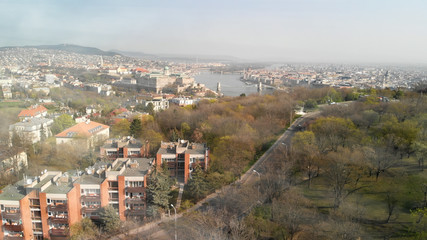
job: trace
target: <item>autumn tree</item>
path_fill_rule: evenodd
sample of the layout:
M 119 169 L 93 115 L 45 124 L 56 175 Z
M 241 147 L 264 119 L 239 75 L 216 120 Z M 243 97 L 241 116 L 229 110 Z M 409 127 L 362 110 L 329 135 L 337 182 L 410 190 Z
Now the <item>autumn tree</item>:
M 358 168 L 360 161 L 357 156 L 348 149 L 344 148 L 336 152 L 329 152 L 325 158 L 324 167 L 324 175 L 326 177 L 328 184 L 332 189 L 334 201 L 333 205 L 335 209 L 339 208 L 339 207 L 345 198 L 352 193 L 360 189 L 360 187 L 354 186 L 350 186 L 350 183 L 355 180 L 354 175 L 355 174 L 354 167 Z
M 367 165 L 370 170 L 370 174 L 371 176 L 372 172 L 375 174 L 375 178 L 377 181 L 380 175 L 380 174 L 384 172 L 397 164 L 398 160 L 394 154 L 390 153 L 387 149 L 380 147 L 364 147 L 363 150 L 365 158 L 367 162 Z
M 128 136 L 130 132 L 130 128 L 131 124 L 127 119 L 122 119 L 111 127 L 111 131 L 113 136 Z
M 95 225 L 90 218 L 83 218 L 81 221 L 71 226 L 70 229 L 71 240 L 94 240 L 99 239 L 99 235 L 100 233 Z
M 212 155 L 213 160 L 212 167 L 218 171 L 222 172 L 226 169 L 228 169 L 234 173 L 236 177 L 241 173 L 243 169 L 249 162 L 253 160 L 255 154 L 255 150 L 254 145 L 251 141 L 245 141 L 245 139 L 240 138 L 231 136 L 220 137 Z
M 296 155 L 298 165 L 301 171 L 306 172 L 308 179 L 308 188 L 310 188 L 312 179 L 315 175 L 317 170 L 319 172 L 319 160 L 321 156 L 317 147 L 314 133 L 310 131 L 306 131 L 302 132 L 297 132 L 292 140 L 292 148 Z
M 337 151 L 339 146 L 343 146 L 342 147 L 351 145 L 351 140 L 357 137 L 359 133 L 352 121 L 348 119 L 339 118 L 335 117 L 328 117 L 324 118 L 319 118 L 311 125 L 311 129 L 314 133 L 316 138 L 318 147 L 323 154 L 329 151 Z
M 304 231 L 304 225 L 309 224 L 313 224 L 316 218 L 313 216 L 317 215 L 309 209 L 310 204 L 308 200 L 303 197 L 296 189 L 289 190 L 278 198 L 274 199 L 272 203 L 272 220 L 280 226 L 285 232 L 281 234 L 280 238 L 283 239 L 290 239 L 288 240 L 299 239 L 296 237 L 300 232 Z

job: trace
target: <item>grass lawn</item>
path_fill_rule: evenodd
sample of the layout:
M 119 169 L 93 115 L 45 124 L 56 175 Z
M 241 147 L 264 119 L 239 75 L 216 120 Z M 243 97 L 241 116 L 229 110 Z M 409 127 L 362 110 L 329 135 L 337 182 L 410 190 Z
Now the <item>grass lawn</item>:
M 5 102 L 0 102 L 0 116 L 2 116 L 2 123 L 0 126 L 0 132 L 9 134 L 8 133 L 8 131 L 9 125 L 10 125 L 19 121 L 18 116 L 18 115 L 23 108 L 12 106 L 14 105 L 9 106 L 2 104 Z
M 312 180 L 311 188 L 309 189 L 306 181 L 301 183 L 299 187 L 302 191 L 305 197 L 311 201 L 318 209 L 320 213 L 327 214 L 332 214 L 341 212 L 355 221 L 360 223 L 366 236 L 373 239 L 382 239 L 386 238 L 397 239 L 403 239 L 408 237 L 408 229 L 414 220 L 408 209 L 403 207 L 403 203 L 406 199 L 405 192 L 399 196 L 394 210 L 389 222 L 387 224 L 388 211 L 385 192 L 382 192 L 376 187 L 378 183 L 375 181 L 375 177 L 367 177 L 363 178 L 358 182 L 358 186 L 367 186 L 347 196 L 338 210 L 335 213 L 333 207 L 333 197 L 332 186 L 329 185 L 327 179 L 321 175 Z M 402 191 L 410 191 L 406 187 L 405 183 L 397 181 L 391 182 L 395 178 L 401 176 L 402 173 L 418 176 L 422 179 L 427 179 L 427 170 L 421 171 L 418 168 L 418 164 L 414 158 L 403 158 L 398 166 L 388 170 L 380 176 L 380 180 L 386 183 L 395 184 L 397 189 L 398 185 Z

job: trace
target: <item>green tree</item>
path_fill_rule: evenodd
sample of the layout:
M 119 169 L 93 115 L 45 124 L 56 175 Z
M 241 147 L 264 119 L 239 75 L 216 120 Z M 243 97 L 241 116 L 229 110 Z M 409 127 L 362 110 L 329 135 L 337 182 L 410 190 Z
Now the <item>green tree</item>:
M 140 119 L 138 118 L 134 118 L 130 125 L 130 134 L 134 136 L 135 138 L 139 138 L 142 134 L 142 123 Z
M 427 207 L 423 207 L 425 208 L 420 208 L 413 210 L 411 210 L 411 217 L 413 218 L 413 222 L 409 229 L 409 232 L 413 234 L 414 239 L 419 240 L 426 239 L 427 237 Z
M 182 123 L 181 124 L 181 134 L 182 138 L 187 139 L 189 139 L 191 132 L 191 128 L 188 123 L 184 122 Z
M 420 170 L 423 171 L 424 169 L 424 164 L 425 160 L 427 157 L 427 144 L 423 142 L 419 141 L 417 141 L 413 143 L 412 148 L 414 149 L 416 158 L 417 159 Z
M 76 124 L 74 120 L 71 116 L 67 114 L 63 114 L 54 120 L 54 121 L 51 128 L 52 133 L 55 135 Z
M 144 112 L 148 113 L 152 116 L 154 116 L 155 113 L 154 109 L 154 105 L 152 103 L 148 103 L 147 106 L 144 107 Z
M 169 199 L 172 197 L 168 194 L 170 193 L 173 182 L 170 178 L 167 173 L 168 169 L 159 169 L 161 170 L 156 170 L 151 174 L 150 178 L 150 182 L 147 188 L 147 193 L 148 201 L 152 204 L 164 208 L 162 209 L 167 209 L 169 206 Z
M 116 210 L 112 206 L 108 205 L 109 206 L 102 207 L 99 213 L 101 225 L 105 231 L 109 232 L 113 232 L 117 231 L 120 227 L 121 222 Z
M 193 198 L 194 198 L 195 202 L 196 202 L 204 198 L 209 192 L 210 188 L 206 178 L 206 175 L 199 165 L 196 165 L 196 166 L 191 174 L 191 177 L 189 181 L 188 180 L 187 188 Z
M 305 101 L 304 106 L 307 109 L 313 109 L 317 108 L 317 103 L 316 101 L 312 99 L 309 99 Z

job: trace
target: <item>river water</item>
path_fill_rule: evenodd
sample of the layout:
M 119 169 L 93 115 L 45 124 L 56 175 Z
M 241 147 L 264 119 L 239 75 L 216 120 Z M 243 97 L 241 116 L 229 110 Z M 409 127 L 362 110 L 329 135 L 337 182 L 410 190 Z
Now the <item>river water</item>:
M 194 76 L 196 82 L 203 84 L 208 88 L 214 91 L 218 90 L 217 89 L 217 83 L 220 82 L 221 88 L 221 92 L 226 96 L 238 96 L 243 93 L 247 95 L 257 93 L 257 86 L 254 84 L 248 85 L 240 80 L 241 74 L 222 74 L 212 73 L 209 71 L 203 71 Z

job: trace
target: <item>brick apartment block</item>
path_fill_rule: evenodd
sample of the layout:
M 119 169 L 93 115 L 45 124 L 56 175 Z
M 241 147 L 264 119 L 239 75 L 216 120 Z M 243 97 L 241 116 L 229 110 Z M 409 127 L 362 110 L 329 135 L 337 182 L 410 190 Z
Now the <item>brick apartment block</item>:
M 84 217 L 88 217 L 96 221 L 99 217 L 99 211 L 101 207 L 110 205 L 116 209 L 121 220 L 144 216 L 146 207 L 146 196 L 145 189 L 147 185 L 147 177 L 151 170 L 154 159 L 140 158 L 129 159 L 125 158 L 119 158 L 112 162 L 99 162 L 84 171 L 72 171 L 64 173 L 57 171 L 43 171 L 40 176 L 32 177 L 27 177 L 13 184 L 6 186 L 0 194 L 0 225 L 0 239 L 69 239 L 69 227 L 78 222 Z
M 190 177 L 193 170 L 196 165 L 200 165 L 202 169 L 207 170 L 209 161 L 209 150 L 206 144 L 198 143 L 191 143 L 187 140 L 179 140 L 176 142 L 162 142 L 159 150 L 156 155 L 156 164 L 157 168 L 161 168 L 162 164 L 166 163 L 168 168 L 170 172 L 170 176 L 176 178 L 180 181 L 186 183 Z

